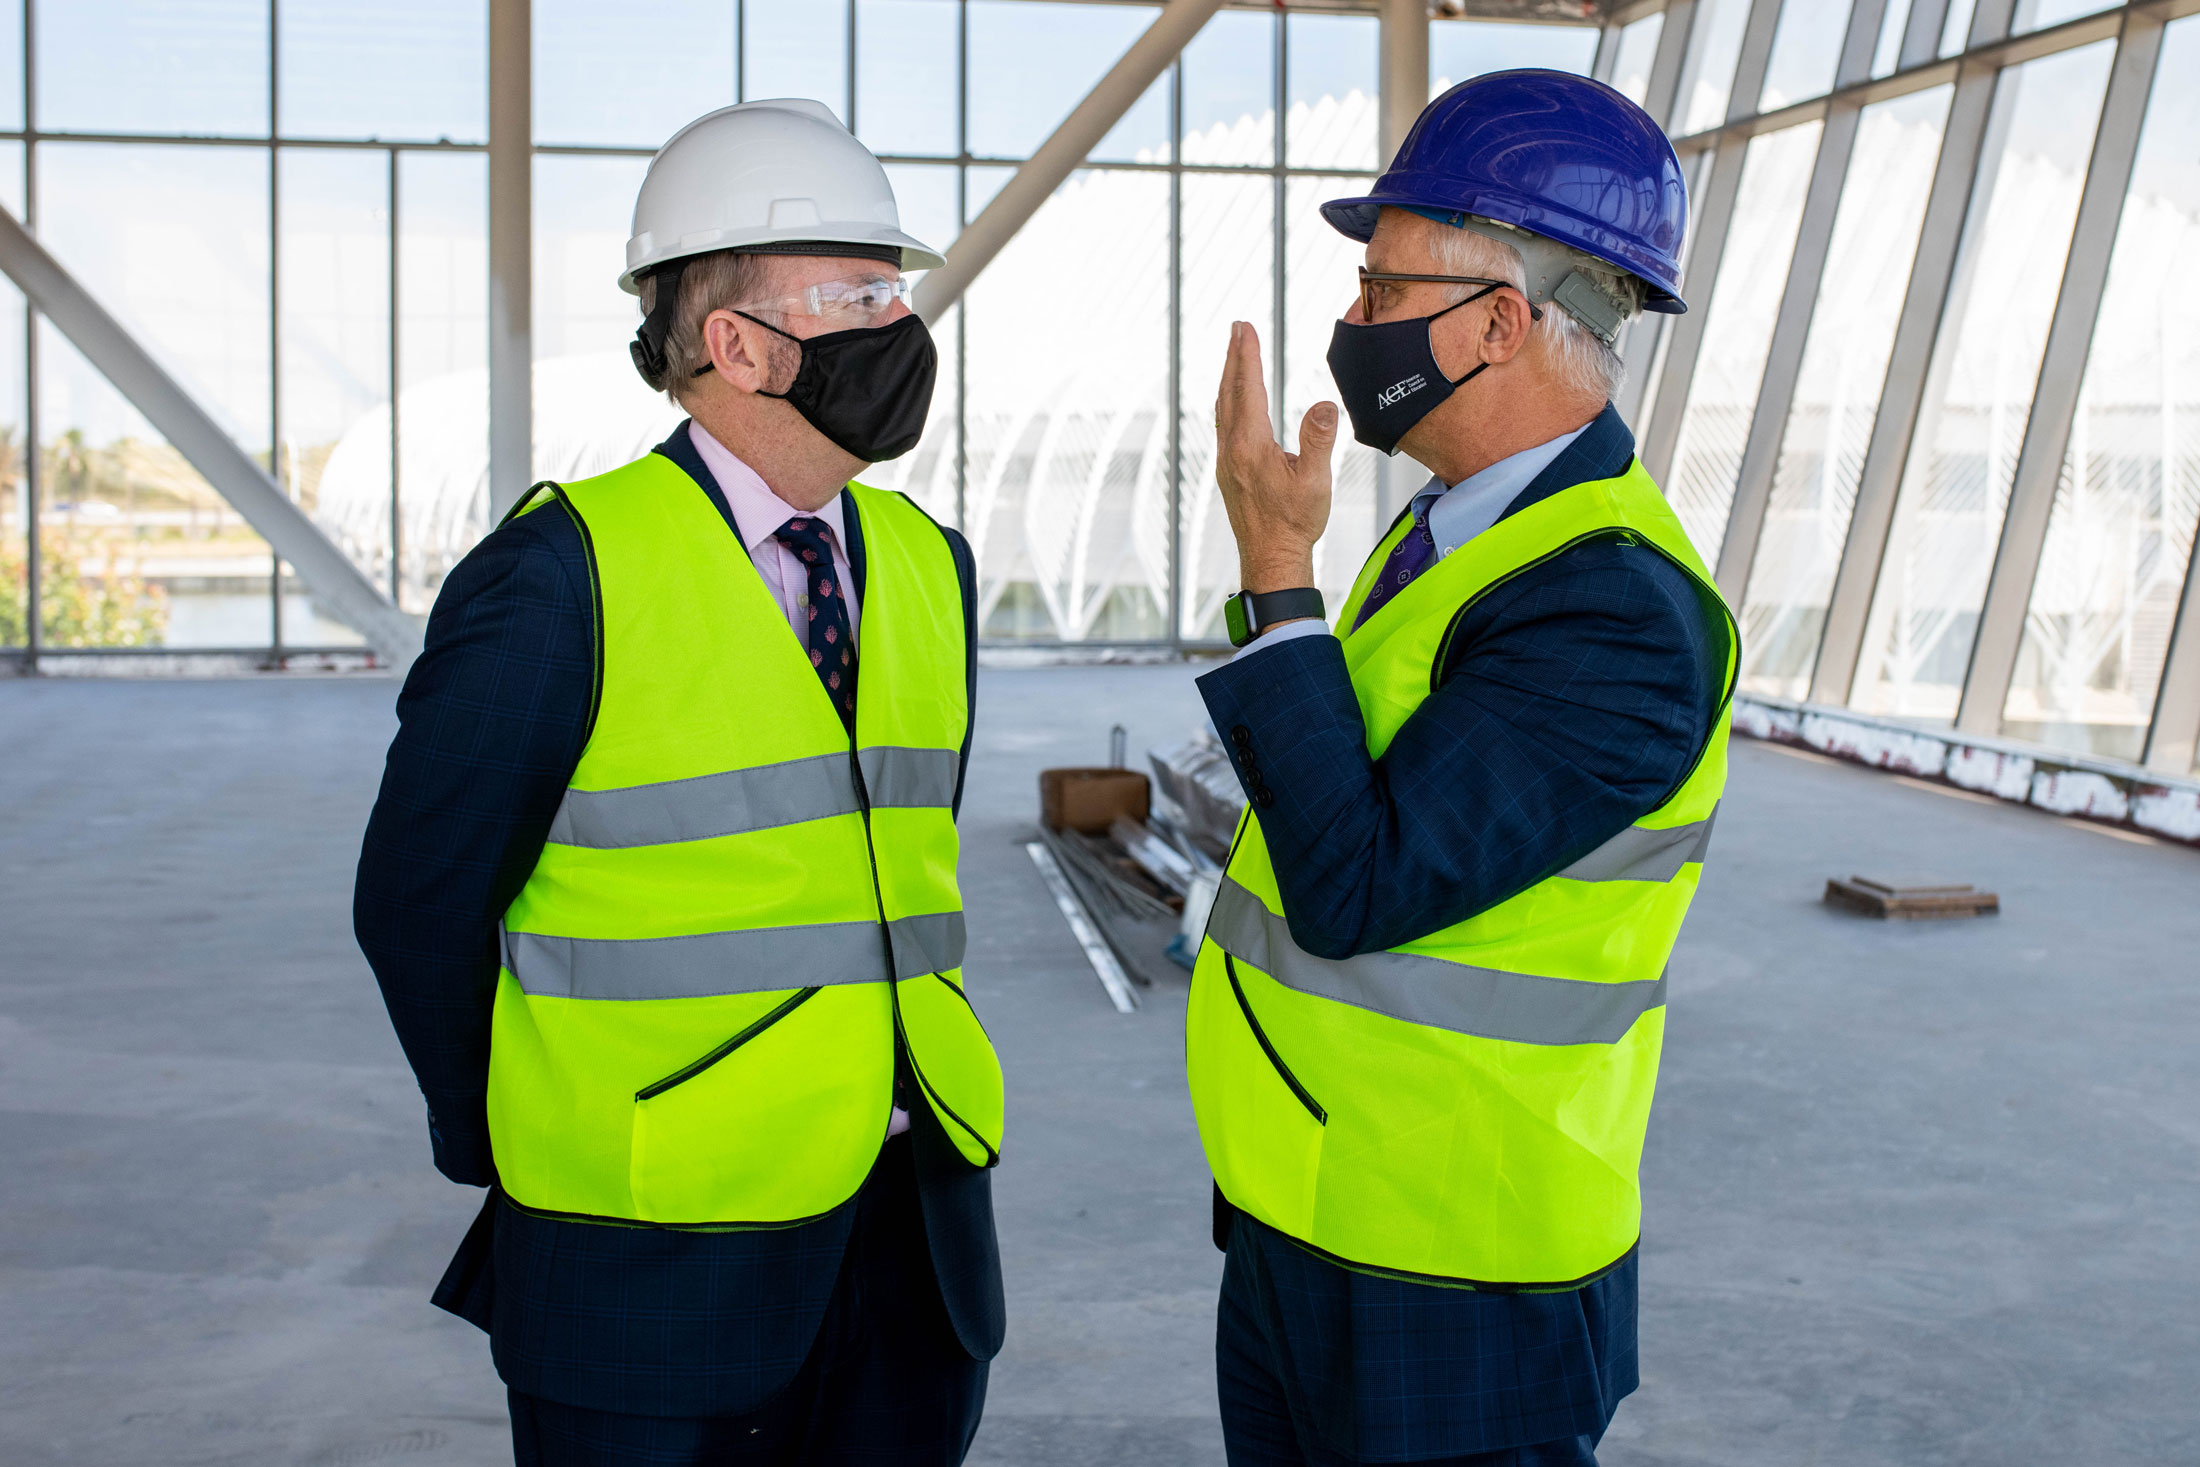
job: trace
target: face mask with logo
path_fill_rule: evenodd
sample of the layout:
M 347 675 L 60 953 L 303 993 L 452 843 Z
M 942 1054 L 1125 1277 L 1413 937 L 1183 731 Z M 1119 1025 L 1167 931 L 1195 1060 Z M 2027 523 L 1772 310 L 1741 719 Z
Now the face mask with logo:
M 868 464 L 890 460 L 910 451 L 918 443 L 928 414 L 937 375 L 937 350 L 924 321 L 913 313 L 882 327 L 844 330 L 801 339 L 745 312 L 737 313 L 799 344 L 802 354 L 798 371 L 785 392 L 759 394 L 784 399 L 808 422 L 835 445 Z
M 1483 361 L 1457 379 L 1447 378 L 1438 366 L 1430 336 L 1433 321 L 1500 288 L 1493 284 L 1432 315 L 1376 324 L 1336 322 L 1327 359 L 1357 441 L 1395 456 L 1401 438 L 1456 390 L 1491 364 Z

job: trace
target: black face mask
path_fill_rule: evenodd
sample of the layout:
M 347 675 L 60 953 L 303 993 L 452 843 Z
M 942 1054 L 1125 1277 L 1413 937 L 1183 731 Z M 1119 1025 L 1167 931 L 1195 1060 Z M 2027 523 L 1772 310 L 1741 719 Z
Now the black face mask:
M 883 327 L 850 329 L 801 339 L 745 312 L 735 312 L 799 344 L 802 355 L 796 376 L 785 392 L 759 394 L 784 399 L 830 442 L 869 464 L 890 460 L 908 452 L 919 442 L 934 391 L 938 364 L 936 347 L 923 320 L 913 313 Z
M 1449 379 L 1439 370 L 1431 341 L 1431 324 L 1437 319 L 1498 289 L 1491 285 L 1430 316 L 1373 324 L 1336 323 L 1327 359 L 1357 441 L 1394 456 L 1403 435 L 1446 400 L 1459 387 L 1491 365 L 1483 361 L 1458 379 Z

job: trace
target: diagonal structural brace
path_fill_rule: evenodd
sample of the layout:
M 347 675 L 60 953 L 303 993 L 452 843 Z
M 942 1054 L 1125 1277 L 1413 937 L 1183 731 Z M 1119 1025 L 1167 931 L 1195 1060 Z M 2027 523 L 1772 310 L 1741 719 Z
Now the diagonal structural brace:
M 419 623 L 394 605 L 99 302 L 45 250 L 10 211 L 0 207 L 0 268 L 26 296 L 272 547 L 340 618 L 358 630 L 376 652 L 402 669 L 419 653 L 423 637 Z
M 1148 89 L 1219 8 L 1224 0 L 1170 0 L 1165 9 L 981 212 L 961 233 L 946 253 L 944 266 L 929 272 L 917 286 L 912 306 L 929 323 L 935 323 L 960 300 L 967 288 Z

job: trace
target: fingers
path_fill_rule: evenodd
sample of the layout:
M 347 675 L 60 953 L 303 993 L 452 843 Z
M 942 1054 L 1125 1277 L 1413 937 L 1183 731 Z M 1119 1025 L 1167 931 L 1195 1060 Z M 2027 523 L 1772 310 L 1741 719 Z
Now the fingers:
M 1217 406 L 1218 435 L 1226 441 L 1246 435 L 1273 442 L 1273 433 L 1267 428 L 1268 400 L 1261 363 L 1258 333 L 1248 322 L 1234 322 L 1232 328 Z
M 1297 458 L 1303 463 L 1310 460 L 1318 462 L 1326 473 L 1338 433 L 1338 412 L 1333 402 L 1321 401 L 1309 408 L 1301 423 Z

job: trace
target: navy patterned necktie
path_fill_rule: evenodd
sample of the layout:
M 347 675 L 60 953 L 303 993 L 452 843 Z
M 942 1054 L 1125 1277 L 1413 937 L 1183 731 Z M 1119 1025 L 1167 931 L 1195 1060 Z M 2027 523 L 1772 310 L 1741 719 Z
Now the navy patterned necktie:
M 807 651 L 836 712 L 852 733 L 855 718 L 857 661 L 844 589 L 835 576 L 826 523 L 811 516 L 796 516 L 774 531 L 774 538 L 799 558 L 807 574 L 806 604 L 808 624 Z
M 1436 547 L 1428 522 L 1428 511 L 1435 501 L 1431 498 L 1416 501 L 1412 508 L 1413 524 L 1389 554 L 1351 629 L 1355 630 L 1398 593 L 1436 558 Z

